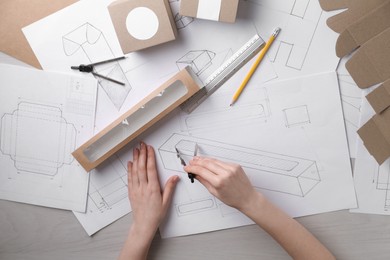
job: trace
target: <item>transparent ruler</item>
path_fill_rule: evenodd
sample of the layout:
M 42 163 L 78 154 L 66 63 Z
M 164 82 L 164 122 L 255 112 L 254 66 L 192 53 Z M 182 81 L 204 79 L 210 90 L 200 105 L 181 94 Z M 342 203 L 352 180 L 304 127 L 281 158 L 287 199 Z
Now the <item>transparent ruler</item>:
M 226 61 L 214 72 L 207 78 L 205 82 L 204 87 L 186 101 L 180 106 L 183 111 L 190 113 L 194 110 L 209 96 L 213 93 L 220 87 L 233 75 L 243 66 L 250 60 L 264 47 L 265 43 L 261 37 L 256 34 L 234 54 Z

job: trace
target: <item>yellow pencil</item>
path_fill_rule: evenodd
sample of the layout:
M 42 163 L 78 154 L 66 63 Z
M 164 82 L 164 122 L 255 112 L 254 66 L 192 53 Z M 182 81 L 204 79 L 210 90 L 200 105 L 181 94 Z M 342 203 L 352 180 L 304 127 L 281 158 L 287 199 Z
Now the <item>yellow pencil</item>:
M 237 101 L 242 92 L 245 87 L 256 70 L 258 66 L 264 57 L 270 47 L 274 41 L 281 30 L 280 28 L 276 28 L 267 42 L 265 46 L 261 51 L 258 57 L 255 62 L 252 66 L 249 72 L 244 79 L 240 86 L 235 93 L 233 97 L 232 101 L 230 105 L 231 106 Z

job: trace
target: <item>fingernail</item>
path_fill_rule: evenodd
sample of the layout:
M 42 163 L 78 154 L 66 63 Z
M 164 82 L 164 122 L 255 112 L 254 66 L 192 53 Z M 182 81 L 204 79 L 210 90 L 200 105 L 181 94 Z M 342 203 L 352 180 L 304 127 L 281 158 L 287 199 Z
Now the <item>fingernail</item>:
M 200 157 L 199 156 L 195 156 L 194 158 L 193 156 L 193 160 L 200 160 Z
M 176 184 L 180 179 L 180 177 L 176 175 L 173 177 L 173 180 Z

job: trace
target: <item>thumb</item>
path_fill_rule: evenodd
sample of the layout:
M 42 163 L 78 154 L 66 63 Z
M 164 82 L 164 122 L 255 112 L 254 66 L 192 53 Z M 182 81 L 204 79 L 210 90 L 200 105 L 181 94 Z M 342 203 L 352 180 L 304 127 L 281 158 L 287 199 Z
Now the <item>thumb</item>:
M 170 177 L 165 185 L 163 192 L 162 200 L 162 204 L 165 212 L 171 202 L 176 185 L 179 180 L 179 176 L 173 176 L 171 177 Z

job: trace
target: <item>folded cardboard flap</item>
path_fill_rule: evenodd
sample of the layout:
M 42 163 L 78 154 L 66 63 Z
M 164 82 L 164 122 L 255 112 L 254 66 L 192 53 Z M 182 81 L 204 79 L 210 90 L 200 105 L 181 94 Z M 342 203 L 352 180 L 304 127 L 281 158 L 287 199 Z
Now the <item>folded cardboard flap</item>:
M 390 109 L 386 109 L 383 113 L 379 115 L 377 114 L 358 130 L 359 135 L 363 141 L 365 146 L 369 152 L 375 159 L 380 165 L 390 157 Z
M 126 54 L 135 51 L 143 49 L 170 41 L 175 40 L 177 35 L 177 31 L 175 23 L 168 0 L 117 0 L 110 4 L 108 8 L 115 30 L 123 52 Z
M 385 2 L 390 0 L 348 0 L 348 9 L 345 11 L 332 17 L 327 20 L 327 24 L 330 28 L 336 32 L 340 33 L 346 29 L 349 26 L 358 20 L 363 16 Z
M 72 154 L 75 158 L 87 172 L 95 168 L 126 145 L 132 141 L 138 136 L 167 115 L 199 90 L 201 85 L 197 77 L 190 67 L 186 67 L 146 97 L 136 105 L 77 149 Z
M 363 46 L 359 48 L 356 52 L 346 64 L 346 67 L 352 77 L 356 83 L 360 88 L 366 88 L 371 86 L 385 81 L 390 78 L 390 27 L 364 44 Z
M 390 107 L 390 79 L 389 79 L 369 94 L 366 97 L 368 101 L 377 114 L 380 114 Z M 390 126 L 390 121 L 388 123 Z
M 328 11 L 332 11 L 347 8 L 348 6 L 349 1 L 347 0 L 319 0 L 320 5 L 323 10 Z
M 384 31 L 390 27 L 390 1 L 388 1 L 379 6 L 363 17 L 345 29 L 340 35 L 337 41 L 336 46 L 336 53 L 338 57 L 342 57 L 349 54 L 355 49 L 359 47 L 366 42 L 377 35 Z
M 239 0 L 181 0 L 180 9 L 180 15 L 198 18 L 205 19 L 214 20 L 223 22 L 234 23 L 236 19 L 236 15 L 237 13 Z M 213 9 L 217 8 L 218 6 L 221 10 L 210 10 L 211 8 Z

